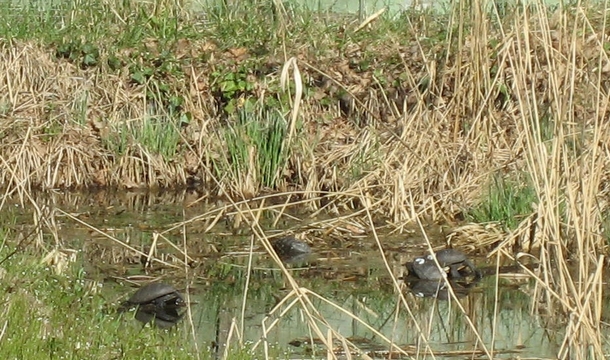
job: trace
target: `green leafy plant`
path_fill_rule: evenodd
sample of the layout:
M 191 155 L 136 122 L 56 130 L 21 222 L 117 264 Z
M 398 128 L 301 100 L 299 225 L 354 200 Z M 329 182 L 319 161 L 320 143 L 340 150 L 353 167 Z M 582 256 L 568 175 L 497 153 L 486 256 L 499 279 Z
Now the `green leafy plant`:
M 100 54 L 99 47 L 89 42 L 82 42 L 79 40 L 69 40 L 59 45 L 56 50 L 56 56 L 59 58 L 63 58 L 71 60 L 74 63 L 84 68 L 95 66 L 99 63 Z
M 249 98 L 255 85 L 252 82 L 248 81 L 248 70 L 242 66 L 239 71 L 234 71 L 227 69 L 227 71 L 215 71 L 212 75 L 217 100 L 221 105 L 223 109 L 227 114 L 234 114 L 240 106 L 239 105 L 240 98 Z

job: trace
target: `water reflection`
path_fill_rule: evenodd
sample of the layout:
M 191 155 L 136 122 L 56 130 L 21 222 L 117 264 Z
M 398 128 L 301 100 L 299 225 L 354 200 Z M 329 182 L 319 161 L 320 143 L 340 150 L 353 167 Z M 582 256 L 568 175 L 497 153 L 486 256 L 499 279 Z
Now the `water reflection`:
M 319 272 L 314 262 L 308 268 L 290 271 L 299 285 L 324 296 L 328 301 L 308 295 L 308 310 L 316 313 L 316 323 L 324 329 L 331 328 L 376 356 L 382 356 L 390 347 L 374 332 L 378 331 L 410 354 L 415 354 L 417 345 L 423 345 L 425 339 L 437 356 L 442 358 L 443 352 L 461 352 L 465 354 L 480 354 L 480 345 L 475 333 L 467 323 L 466 316 L 471 319 L 486 345 L 494 340 L 497 358 L 511 358 L 519 350 L 530 356 L 553 356 L 556 345 L 528 312 L 531 300 L 526 293 L 508 287 L 499 289 L 497 299 L 494 294 L 494 278 L 487 278 L 477 284 L 451 281 L 451 286 L 466 314 L 462 313 L 455 301 L 441 301 L 449 298 L 447 289 L 437 282 L 409 281 L 404 284 L 410 287 L 404 294 L 413 317 L 405 309 L 398 295 L 392 290 L 391 281 L 380 264 L 369 268 L 365 277 L 336 276 L 333 280 Z M 268 342 L 299 357 L 319 358 L 324 351 L 317 336 L 312 337 L 312 328 L 302 304 L 297 301 L 291 308 L 289 301 L 269 317 L 270 311 L 289 293 L 290 287 L 286 287 L 282 274 L 269 263 L 266 268 L 264 259 L 259 259 L 255 267 L 268 270 L 253 270 L 250 274 L 250 287 L 247 294 L 239 283 L 246 275 L 245 268 L 233 267 L 226 276 L 238 283 L 226 284 L 216 283 L 195 297 L 195 301 L 205 305 L 192 308 L 199 342 L 225 345 L 232 324 L 237 324 L 247 341 L 256 342 L 262 338 L 264 328 L 269 330 L 265 337 Z M 328 276 L 333 264 L 324 264 L 324 273 Z M 351 271 L 342 266 L 334 270 L 346 272 Z M 419 298 L 418 294 L 432 294 L 436 296 Z M 358 321 L 339 308 L 354 314 Z M 267 328 L 274 321 L 278 322 L 272 329 Z M 496 322 L 492 321 L 497 308 Z M 369 324 L 374 330 L 367 327 L 363 323 Z M 350 281 L 340 280 L 350 277 Z M 242 308 L 245 316 L 241 318 Z
M 277 324 L 267 330 L 266 341 L 277 346 L 277 353 L 289 352 L 293 356 L 320 358 L 306 310 L 315 314 L 313 321 L 324 329 L 329 328 L 364 347 L 380 352 L 389 347 L 376 331 L 410 352 L 418 345 L 426 343 L 438 354 L 442 351 L 478 352 L 481 344 L 466 320 L 467 315 L 481 335 L 483 343 L 501 350 L 521 349 L 530 357 L 553 357 L 562 338 L 558 331 L 548 331 L 540 322 L 541 318 L 530 313 L 533 289 L 529 282 L 496 288 L 494 272 L 485 272 L 487 276 L 474 287 L 452 284 L 459 301 L 438 301 L 447 297 L 437 285 L 404 281 L 401 286 L 410 287 L 409 291 L 396 289 L 372 237 L 337 234 L 324 227 L 323 219 L 310 219 L 295 212 L 290 214 L 294 221 L 278 220 L 275 211 L 261 213 L 260 222 L 267 236 L 282 236 L 287 233 L 307 233 L 316 256 L 306 258 L 306 266 L 288 269 L 298 285 L 322 296 L 308 295 L 307 308 L 298 302 L 276 318 Z M 64 202 L 54 197 L 48 201 L 49 206 L 60 207 L 66 212 L 129 245 L 132 250 L 65 216 L 55 218 L 58 224 L 57 237 L 64 247 L 82 250 L 79 257 L 88 276 L 99 279 L 120 279 L 145 273 L 194 290 L 189 299 L 198 343 L 223 346 L 228 340 L 231 327 L 243 333 L 243 342 L 256 342 L 263 337 L 263 322 L 272 310 L 293 288 L 260 244 L 254 243 L 253 261 L 249 265 L 249 246 L 252 233 L 247 224 L 240 227 L 230 220 L 230 210 L 209 210 L 217 204 L 206 204 L 185 208 L 185 197 L 173 204 L 147 195 L 137 200 L 131 194 L 123 204 L 118 196 L 99 195 L 79 198 L 92 203 Z M 390 267 L 398 278 L 405 269 L 403 263 L 421 253 L 421 248 L 408 254 L 407 249 L 423 242 L 420 236 L 383 236 L 383 244 Z M 178 311 L 143 311 L 135 317 L 162 327 L 174 324 L 184 316 Z M 17 231 L 31 223 L 32 216 L 17 207 Z M 175 222 L 208 213 L 198 221 L 175 227 Z M 151 254 L 164 262 L 149 262 L 144 255 Z M 435 293 L 436 297 L 416 297 L 417 293 Z M 177 328 L 189 333 L 186 322 L 181 322 Z M 188 244 L 187 254 L 182 253 L 183 244 Z M 458 302 L 465 310 L 465 315 L 458 307 Z M 183 270 L 188 266 L 188 278 Z M 357 322 L 348 312 L 361 320 Z
M 441 280 L 426 280 L 416 279 L 406 282 L 406 284 L 412 293 L 417 297 L 429 297 L 436 298 L 440 300 L 447 300 L 451 297 L 450 286 L 457 298 L 462 298 L 468 295 L 471 289 L 476 285 L 477 281 L 469 282 L 452 280 L 448 282 Z
M 152 322 L 155 326 L 162 329 L 169 328 L 175 325 L 183 318 L 185 311 L 179 313 L 178 308 L 174 307 L 141 306 L 136 310 L 135 319 L 145 324 Z

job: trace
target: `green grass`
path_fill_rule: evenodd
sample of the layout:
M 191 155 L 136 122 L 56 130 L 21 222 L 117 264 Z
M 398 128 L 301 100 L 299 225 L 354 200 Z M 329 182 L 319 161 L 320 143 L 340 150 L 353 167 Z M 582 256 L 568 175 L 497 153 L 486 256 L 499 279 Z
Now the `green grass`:
M 282 170 L 288 156 L 288 148 L 286 142 L 287 134 L 287 124 L 285 118 L 279 113 L 275 111 L 255 111 L 243 109 L 238 112 L 237 117 L 231 120 L 223 134 L 225 144 L 227 149 L 225 158 L 219 159 L 215 168 L 225 173 L 227 167 L 240 178 L 251 176 L 259 180 L 262 185 L 268 187 L 274 187 L 282 177 Z
M 121 155 L 126 155 L 131 147 L 140 145 L 146 151 L 154 155 L 161 155 L 165 161 L 170 161 L 176 156 L 181 140 L 179 125 L 174 119 L 162 116 L 152 116 L 146 118 L 141 121 L 133 121 L 136 123 L 130 123 L 126 121 L 115 124 L 114 129 L 104 137 L 102 139 L 106 148 L 114 154 Z
M 34 256 L 21 253 L 4 263 L 3 268 L 6 272 L 1 282 L 4 292 L 2 297 L 4 311 L 3 316 L 5 329 L 0 354 L 1 358 L 73 358 L 134 358 L 189 359 L 193 358 L 194 348 L 189 345 L 188 336 L 182 327 L 167 331 L 146 327 L 129 318 L 129 313 L 121 317 L 114 312 L 114 306 L 102 294 L 101 284 L 87 279 L 85 273 L 77 267 L 71 268 L 64 274 L 56 274 L 53 268 L 40 264 Z
M 159 1 L 154 5 L 142 2 L 131 2 L 117 1 L 105 2 L 94 0 L 60 2 L 52 1 L 42 6 L 37 2 L 15 2 L 4 0 L 0 1 L 0 20 L 0 33 L 2 37 L 24 39 L 40 39 L 44 41 L 53 42 L 62 39 L 82 39 L 87 42 L 98 43 L 102 39 L 104 44 L 135 45 L 138 41 L 155 34 L 155 38 L 171 40 L 179 26 L 179 20 L 176 16 L 178 12 L 178 4 L 170 1 Z
M 178 145 L 181 140 L 177 125 L 164 119 L 151 119 L 144 122 L 144 126 L 140 127 L 134 127 L 133 130 L 134 139 L 145 147 L 145 148 L 154 153 L 162 155 L 166 161 L 173 159 L 177 152 Z
M 537 196 L 535 190 L 528 181 L 524 180 L 527 176 L 523 174 L 517 177 L 507 177 L 503 174 L 496 174 L 491 179 L 486 197 L 481 201 L 477 207 L 471 210 L 468 214 L 469 220 L 476 222 L 481 222 L 500 221 L 507 229 L 514 229 L 521 221 L 526 216 L 532 212 L 532 204 L 537 203 Z

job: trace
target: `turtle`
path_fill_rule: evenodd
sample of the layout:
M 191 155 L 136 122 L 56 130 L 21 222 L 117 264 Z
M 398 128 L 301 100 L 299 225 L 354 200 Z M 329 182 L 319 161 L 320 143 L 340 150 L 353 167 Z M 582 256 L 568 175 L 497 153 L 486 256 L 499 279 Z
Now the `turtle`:
M 447 272 L 448 268 L 439 268 L 432 258 L 425 257 L 416 257 L 413 262 L 407 264 L 407 267 L 410 273 L 414 274 L 418 279 L 427 280 L 441 280 L 447 277 Z
M 175 308 L 186 305 L 185 304 L 183 297 L 173 286 L 162 283 L 151 283 L 139 288 L 123 305 L 122 307 L 129 308 L 136 306 L 152 309 L 160 309 Z
M 463 252 L 453 249 L 445 249 L 437 252 L 433 255 L 431 254 L 424 257 L 416 257 L 413 262 L 406 264 L 408 270 L 418 278 L 424 280 L 439 280 L 447 277 L 453 279 L 458 279 L 473 275 L 477 278 L 481 278 L 481 274 Z M 438 266 L 435 260 L 435 256 L 438 262 Z
M 279 239 L 275 241 L 271 244 L 274 250 L 279 257 L 283 260 L 299 257 L 312 253 L 311 247 L 307 243 L 292 236 L 288 236 Z
M 480 273 L 471 261 L 467 257 L 464 253 L 458 250 L 449 248 L 437 251 L 434 255 L 442 268 L 448 268 L 449 273 L 449 277 L 455 279 L 462 278 L 468 275 L 475 275 L 475 277 L 480 277 Z M 427 259 L 434 263 L 434 259 L 433 255 L 428 255 Z

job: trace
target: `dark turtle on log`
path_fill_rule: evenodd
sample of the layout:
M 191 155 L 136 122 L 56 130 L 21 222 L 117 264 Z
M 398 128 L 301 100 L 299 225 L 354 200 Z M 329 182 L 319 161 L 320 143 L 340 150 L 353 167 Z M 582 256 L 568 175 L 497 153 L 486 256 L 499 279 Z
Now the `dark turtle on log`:
M 414 261 L 406 264 L 409 271 L 409 273 L 415 275 L 418 279 L 425 280 L 440 280 L 447 277 L 447 268 L 443 268 L 439 269 L 438 265 L 433 260 L 426 257 L 419 257 L 414 259 Z
M 455 249 L 443 249 L 435 253 L 436 259 L 442 267 L 449 267 L 449 276 L 455 279 L 473 275 L 476 277 L 480 277 L 480 273 L 474 265 L 463 252 Z M 427 259 L 434 261 L 432 255 L 428 255 Z

